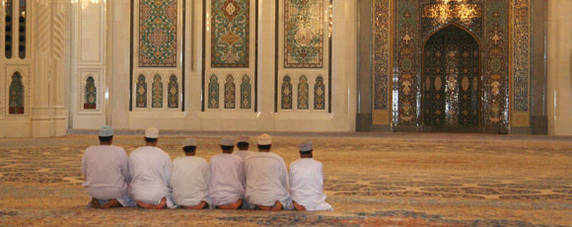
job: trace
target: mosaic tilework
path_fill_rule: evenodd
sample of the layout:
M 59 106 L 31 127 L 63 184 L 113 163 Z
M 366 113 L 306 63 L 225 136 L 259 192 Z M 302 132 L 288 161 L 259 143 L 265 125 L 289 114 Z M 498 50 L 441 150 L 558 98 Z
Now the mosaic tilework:
M 478 37 L 482 37 L 483 17 L 482 18 L 483 10 L 483 2 L 487 0 L 474 0 L 450 1 L 447 3 L 446 8 L 441 8 L 442 4 L 442 1 L 434 0 L 423 0 L 421 16 L 422 14 L 422 34 L 425 40 L 433 33 L 437 31 L 445 25 L 453 23 L 460 25 L 470 31 Z M 451 15 L 448 17 L 440 17 L 443 11 L 447 12 Z M 457 13 L 463 11 L 468 13 Z
M 178 39 L 177 30 L 177 0 L 139 0 L 139 67 L 177 67 L 177 43 Z
M 284 0 L 284 68 L 323 68 L 324 43 L 324 21 L 323 17 L 325 8 L 323 0 Z
M 211 64 L 213 68 L 249 68 L 249 47 L 250 7 L 250 0 L 212 0 L 212 14 L 211 57 Z
M 303 74 L 299 79 L 299 81 L 297 87 L 297 108 L 300 109 L 304 110 L 309 108 L 309 90 L 308 79 Z
M 139 75 L 138 80 L 137 78 L 136 93 L 136 107 L 139 108 L 146 108 L 147 106 L 147 84 L 146 79 L 144 75 Z
M 25 110 L 24 101 L 24 88 L 21 74 L 19 72 L 15 72 L 11 77 L 11 80 L 9 90 L 9 114 L 24 114 L 24 108 Z
M 507 73 L 508 59 L 508 4 L 507 0 L 489 0 L 485 2 L 487 10 L 486 15 L 486 28 L 485 32 L 486 36 L 486 62 L 484 62 L 486 68 L 484 86 L 485 97 L 488 97 L 485 106 L 485 126 L 488 128 L 506 128 L 508 125 L 507 91 L 508 79 Z
M 227 109 L 234 109 L 236 106 L 236 87 L 234 81 L 234 79 L 232 75 L 227 75 L 224 86 L 224 108 Z
M 391 74 L 390 63 L 390 37 L 391 15 L 391 10 L 389 6 L 390 0 L 374 0 L 373 3 L 374 16 L 373 23 L 373 46 L 374 50 L 373 57 L 374 70 L 373 74 L 374 88 L 374 109 L 379 110 L 384 110 L 388 108 L 388 98 L 389 76 Z
M 293 107 L 292 103 L 293 95 L 293 87 L 291 83 L 291 79 L 289 75 L 285 75 L 282 81 L 281 90 L 281 109 L 286 110 L 291 110 Z
M 179 89 L 177 77 L 175 75 L 171 75 L 168 86 L 168 108 L 178 108 L 179 106 Z
M 398 14 L 396 19 L 397 27 L 395 40 L 396 48 L 395 59 L 394 59 L 398 74 L 397 83 L 394 87 L 394 92 L 398 97 L 398 103 L 393 110 L 393 123 L 402 126 L 412 126 L 416 125 L 417 117 L 417 103 L 418 83 L 417 78 L 419 63 L 417 51 L 419 47 L 419 23 L 418 19 L 419 11 L 419 1 L 415 0 L 401 0 L 396 2 L 396 6 Z
M 325 98 L 326 90 L 323 77 L 321 76 L 317 76 L 315 81 L 314 88 L 314 109 L 317 110 L 325 110 L 326 104 Z
M 240 95 L 241 93 L 240 100 L 240 108 L 243 109 L 250 109 L 251 107 L 251 102 L 252 98 L 251 97 L 251 85 L 250 78 L 247 74 L 242 76 L 242 81 L 240 87 Z
M 529 0 L 512 0 L 512 15 L 511 22 L 513 26 L 511 31 L 512 35 L 512 60 L 513 65 L 512 69 L 513 81 L 514 110 L 521 112 L 528 112 L 529 108 L 529 87 L 530 65 L 530 19 Z
M 219 107 L 219 84 L 217 76 L 214 74 L 210 76 L 208 87 L 208 108 L 211 109 L 218 109 Z
M 95 81 L 93 77 L 89 76 L 86 80 L 85 84 L 84 97 L 84 101 L 83 108 L 86 109 L 96 109 L 97 107 L 97 89 L 95 85 Z
M 163 85 L 161 76 L 158 74 L 157 73 L 154 77 L 152 84 L 152 108 L 162 108 L 163 106 Z

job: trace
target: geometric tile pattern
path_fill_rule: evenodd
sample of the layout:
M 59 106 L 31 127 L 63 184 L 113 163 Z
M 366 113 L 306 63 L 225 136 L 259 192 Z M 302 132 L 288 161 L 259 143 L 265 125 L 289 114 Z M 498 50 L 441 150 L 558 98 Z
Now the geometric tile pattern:
M 484 100 L 485 111 L 484 114 L 486 128 L 495 129 L 503 129 L 508 127 L 508 104 L 506 98 L 508 94 L 508 0 L 487 0 L 485 2 L 487 11 L 485 16 L 486 20 L 485 33 L 485 50 L 486 56 L 484 82 L 486 100 Z
M 18 50 L 20 59 L 24 59 L 26 56 L 26 13 L 27 15 L 26 6 L 26 0 L 20 0 L 19 3 L 19 11 L 18 16 L 19 14 L 18 33 Z
M 139 108 L 146 108 L 147 106 L 147 84 L 146 79 L 144 75 L 139 75 L 138 80 L 137 78 L 136 93 L 136 107 Z
M 323 68 L 324 42 L 324 0 L 284 0 L 284 68 Z
M 373 3 L 374 16 L 373 23 L 373 60 L 374 70 L 373 74 L 374 88 L 373 95 L 374 93 L 374 110 L 383 110 L 388 108 L 388 93 L 390 69 L 390 37 L 391 15 L 391 10 L 389 4 L 389 0 L 374 0 Z
M 308 109 L 309 107 L 309 90 L 308 79 L 303 74 L 299 79 L 297 94 L 297 108 L 300 109 Z
M 529 87 L 530 65 L 530 18 L 529 0 L 512 0 L 512 14 L 511 23 L 513 26 L 511 31 L 512 35 L 512 63 L 513 87 L 512 87 L 514 98 L 514 110 L 520 112 L 528 112 L 529 108 Z
M 219 86 L 218 77 L 214 74 L 212 74 L 209 80 L 208 89 L 208 108 L 211 109 L 218 109 L 219 107 Z
M 395 58 L 394 60 L 396 69 L 399 73 L 397 76 L 397 84 L 394 88 L 399 98 L 397 109 L 393 108 L 394 125 L 405 126 L 413 126 L 417 125 L 417 96 L 419 91 L 418 84 L 417 75 L 419 71 L 419 58 L 418 53 L 420 41 L 419 28 L 420 24 L 418 18 L 420 9 L 418 0 L 401 0 L 396 2 L 398 13 L 396 17 L 397 28 L 395 40 L 396 45 Z
M 241 91 L 240 89 L 241 98 L 240 107 L 242 109 L 250 109 L 252 105 L 251 104 L 251 88 L 250 77 L 246 74 L 242 76 L 242 81 L 240 87 Z
M 96 109 L 97 107 L 97 89 L 95 85 L 95 81 L 93 77 L 94 76 L 90 76 L 86 79 L 85 86 L 84 102 L 83 107 L 85 109 Z
M 25 109 L 24 102 L 25 99 L 24 94 L 24 88 L 21 74 L 19 72 L 15 72 L 11 77 L 11 81 L 9 89 L 9 114 L 24 114 L 24 107 Z
M 212 68 L 249 68 L 249 48 L 250 6 L 250 0 L 212 0 L 212 22 L 211 59 Z
M 139 67 L 177 67 L 177 43 L 178 39 L 177 28 L 177 10 L 178 0 L 139 0 Z
M 3 2 L 5 5 L 4 11 L 5 9 L 4 32 L 4 38 L 5 42 L 4 43 L 5 57 L 8 59 L 12 58 L 13 44 L 12 39 L 13 41 L 13 25 L 15 20 L 13 17 L 13 1 L 15 0 L 8 0 Z
M 316 78 L 314 86 L 314 110 L 325 110 L 326 103 L 325 98 L 326 90 L 323 77 L 319 75 Z
M 236 105 L 236 87 L 235 85 L 233 76 L 229 74 L 226 78 L 225 80 L 224 89 L 224 108 L 227 109 L 235 109 Z
M 161 76 L 158 74 L 157 73 L 154 77 L 152 85 L 152 108 L 162 108 L 163 106 L 163 85 Z
M 168 86 L 168 108 L 178 108 L 179 104 L 179 89 L 177 77 L 175 75 L 171 75 Z
M 282 82 L 281 89 L 281 109 L 286 110 L 291 110 L 293 107 L 292 103 L 293 95 L 293 87 L 291 83 L 291 79 L 289 75 L 285 75 Z

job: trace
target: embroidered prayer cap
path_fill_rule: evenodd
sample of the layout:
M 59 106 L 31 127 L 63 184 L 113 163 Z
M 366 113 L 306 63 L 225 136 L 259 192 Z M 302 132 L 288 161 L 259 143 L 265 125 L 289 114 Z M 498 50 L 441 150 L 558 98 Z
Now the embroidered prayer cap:
M 272 144 L 272 140 L 270 135 L 266 134 L 263 134 L 258 137 L 258 145 L 270 145 Z
M 101 137 L 110 137 L 114 135 L 114 131 L 112 127 L 108 126 L 103 126 L 100 128 L 99 135 Z
M 309 152 L 313 150 L 313 145 L 311 141 L 306 141 L 302 143 L 299 146 L 300 152 Z
M 197 145 L 196 140 L 193 138 L 186 138 L 183 142 L 183 147 L 195 146 L 196 147 Z
M 145 137 L 148 138 L 153 139 L 157 139 L 159 136 L 159 130 L 156 128 L 151 127 L 153 128 L 147 128 L 145 131 Z
M 234 146 L 235 144 L 235 139 L 232 137 L 223 137 L 221 140 L 221 145 L 224 146 Z
M 249 139 L 251 139 L 247 136 L 239 136 L 238 139 L 238 143 L 243 142 L 249 143 Z

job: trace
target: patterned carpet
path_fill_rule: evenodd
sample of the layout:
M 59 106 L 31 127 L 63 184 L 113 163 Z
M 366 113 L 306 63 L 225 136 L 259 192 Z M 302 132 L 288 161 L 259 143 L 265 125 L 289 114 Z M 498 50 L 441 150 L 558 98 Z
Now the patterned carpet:
M 97 142 L 96 137 L 86 135 L 47 139 L 0 139 L 0 226 L 41 225 L 196 225 L 217 225 L 312 226 L 316 225 L 335 226 L 526 226 L 572 226 L 572 138 L 466 134 L 397 134 L 310 134 L 306 135 L 284 134 L 274 137 L 274 151 L 283 156 L 288 165 L 298 157 L 296 145 L 310 136 L 315 146 L 315 158 L 324 164 L 325 186 L 328 201 L 334 208 L 334 212 L 270 212 L 241 210 L 235 211 L 205 210 L 199 211 L 173 210 L 151 211 L 134 208 L 123 208 L 111 210 L 94 210 L 86 207 L 88 197 L 81 185 L 80 161 L 85 148 Z M 200 136 L 198 155 L 207 159 L 218 153 L 218 135 Z M 160 139 L 160 146 L 174 158 L 182 155 L 180 144 L 184 137 L 175 134 Z M 139 136 L 125 135 L 116 137 L 115 145 L 123 146 L 129 152 L 144 143 Z

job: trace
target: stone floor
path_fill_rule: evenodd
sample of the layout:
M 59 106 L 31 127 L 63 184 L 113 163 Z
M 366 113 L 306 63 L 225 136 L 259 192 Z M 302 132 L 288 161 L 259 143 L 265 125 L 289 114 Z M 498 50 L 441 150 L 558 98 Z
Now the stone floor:
M 365 226 L 389 225 L 394 226 L 503 226 L 572 225 L 572 139 L 536 136 L 517 136 L 470 134 L 359 134 L 281 134 L 274 137 L 275 152 L 283 156 L 288 165 L 297 158 L 296 144 L 309 137 L 315 143 L 315 158 L 324 164 L 325 188 L 328 200 L 334 208 L 333 212 L 272 212 L 241 210 L 237 211 L 204 210 L 200 211 L 174 210 L 151 211 L 134 208 L 123 208 L 111 210 L 94 210 L 86 207 L 88 196 L 81 186 L 80 159 L 86 147 L 97 142 L 95 136 L 79 135 L 49 139 L 0 139 L 0 226 L 31 225 L 106 225 L 115 224 L 138 225 L 255 225 L 288 226 L 294 225 Z M 219 135 L 207 134 L 199 137 L 199 156 L 207 158 L 219 153 L 217 146 Z M 184 137 L 177 133 L 160 139 L 160 146 L 174 158 L 182 155 L 180 144 Z M 125 147 L 129 153 L 143 143 L 142 138 L 132 135 L 116 136 L 116 144 Z

